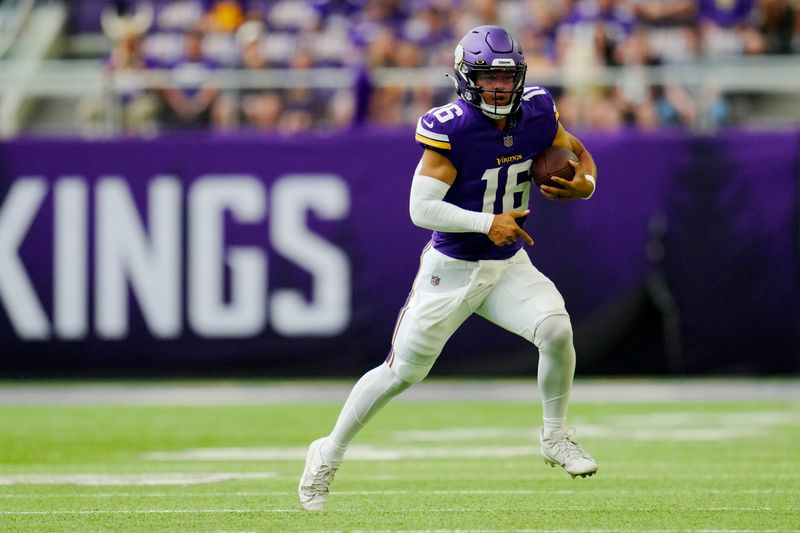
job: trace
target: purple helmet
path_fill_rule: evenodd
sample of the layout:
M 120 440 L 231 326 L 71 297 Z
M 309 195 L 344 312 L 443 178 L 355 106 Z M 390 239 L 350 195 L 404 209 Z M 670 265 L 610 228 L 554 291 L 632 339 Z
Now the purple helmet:
M 520 106 L 527 68 L 521 47 L 503 28 L 491 25 L 483 25 L 469 30 L 456 47 L 454 68 L 457 93 L 467 102 L 480 110 L 490 118 L 497 119 L 513 114 Z M 478 71 L 489 71 L 512 72 L 514 76 L 511 103 L 504 106 L 486 104 L 481 95 L 484 90 L 476 84 Z

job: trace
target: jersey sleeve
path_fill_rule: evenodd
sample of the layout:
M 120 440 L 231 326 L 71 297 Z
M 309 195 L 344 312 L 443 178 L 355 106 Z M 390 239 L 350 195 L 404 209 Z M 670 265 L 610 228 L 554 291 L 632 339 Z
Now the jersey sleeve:
M 532 107 L 531 115 L 541 117 L 545 117 L 544 126 L 542 135 L 549 141 L 548 145 L 552 143 L 558 131 L 559 125 L 559 114 L 553 96 L 546 88 L 538 86 L 531 86 L 524 89 L 523 94 L 523 105 Z
M 433 113 L 442 108 L 434 108 L 425 113 L 418 121 L 415 136 L 416 143 L 425 148 L 445 153 L 450 152 L 452 148 L 450 132 L 446 122 L 444 122 Z
M 553 97 L 549 90 L 540 86 L 531 86 L 524 89 L 522 98 L 524 102 L 529 102 L 538 112 L 551 115 L 557 123 L 559 119 L 559 114 Z

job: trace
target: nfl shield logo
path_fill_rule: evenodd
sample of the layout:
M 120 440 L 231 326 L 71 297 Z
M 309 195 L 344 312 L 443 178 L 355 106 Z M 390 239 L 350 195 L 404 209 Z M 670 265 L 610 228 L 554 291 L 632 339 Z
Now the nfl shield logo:
M 504 137 L 504 143 L 505 147 L 511 147 L 513 144 L 513 136 L 509 135 L 505 136 Z
M 431 285 L 436 286 L 438 286 L 441 280 L 441 278 L 435 274 L 433 274 L 430 281 Z

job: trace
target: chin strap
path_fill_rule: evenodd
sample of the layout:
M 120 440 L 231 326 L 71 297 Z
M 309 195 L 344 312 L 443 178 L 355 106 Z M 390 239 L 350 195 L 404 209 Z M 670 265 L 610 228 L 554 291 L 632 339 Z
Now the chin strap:
M 485 116 L 497 120 L 510 116 L 512 112 L 514 96 L 515 91 L 511 91 L 512 97 L 511 96 L 512 102 L 506 106 L 491 106 L 487 104 L 480 95 L 487 91 L 483 88 L 474 84 L 469 87 L 471 94 L 475 94 L 481 103 L 477 106 Z M 459 87 L 457 79 L 448 73 L 443 74 L 453 83 L 457 93 L 470 104 L 475 105 L 475 104 L 459 91 Z M 498 114 L 493 111 L 502 111 L 506 114 Z
M 492 106 L 488 104 L 481 99 L 481 103 L 480 106 L 482 113 L 490 118 L 497 120 L 508 117 L 512 114 L 512 110 L 513 104 L 509 104 L 506 106 Z M 499 114 L 495 111 L 501 111 L 506 114 Z

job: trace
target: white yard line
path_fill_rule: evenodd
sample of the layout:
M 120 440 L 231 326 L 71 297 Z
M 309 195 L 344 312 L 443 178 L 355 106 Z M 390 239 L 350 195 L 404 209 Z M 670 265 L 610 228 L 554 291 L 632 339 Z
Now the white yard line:
M 48 474 L 44 473 L 26 474 L 0 475 L 0 486 L 68 485 L 73 486 L 184 486 L 236 481 L 251 481 L 256 480 L 279 481 L 287 477 L 282 474 L 269 472 L 258 473 L 203 474 L 189 473 L 119 475 L 113 474 Z M 800 473 L 791 473 L 782 468 L 775 468 L 774 471 L 767 471 L 747 473 L 711 473 L 700 475 L 680 475 L 673 473 L 668 474 L 670 481 L 703 481 L 760 480 L 774 482 L 797 481 Z M 631 472 L 619 473 L 607 468 L 607 476 L 617 481 L 653 481 L 653 470 L 648 468 L 639 469 L 642 473 Z M 374 475 L 355 475 L 348 475 L 348 481 L 383 481 L 390 482 L 398 480 L 408 481 L 408 476 Z M 531 481 L 532 476 L 527 474 L 510 475 L 505 473 L 497 475 L 481 475 L 481 479 L 488 481 Z M 416 482 L 440 479 L 414 475 Z M 541 491 L 545 493 L 558 493 L 558 491 Z M 0 492 L 0 498 L 9 497 Z M 410 491 L 415 494 L 421 491 Z M 685 491 L 675 491 L 680 494 Z M 732 489 L 731 493 L 738 492 Z M 637 493 L 642 491 L 631 491 Z
M 0 515 L 11 516 L 17 515 L 21 516 L 36 515 L 115 515 L 160 514 L 216 514 L 237 513 L 241 514 L 250 513 L 291 513 L 300 512 L 300 509 L 152 509 L 130 510 L 123 509 L 121 510 L 62 510 L 40 511 L 0 511 Z
M 582 528 L 562 529 L 504 529 L 500 530 L 480 529 L 452 529 L 416 530 L 353 530 L 362 533 L 800 533 L 800 529 L 711 529 L 707 528 L 697 529 L 688 528 L 676 529 L 618 529 Z M 331 533 L 338 530 L 323 529 L 325 530 L 303 530 L 303 533 Z M 222 531 L 218 533 L 255 533 L 259 530 L 248 530 L 240 532 L 230 531 Z M 300 512 L 292 510 L 286 510 L 286 512 Z
M 353 530 L 359 533 L 800 533 L 800 529 L 777 529 L 773 528 L 763 529 L 712 529 L 708 528 L 652 529 L 603 529 L 599 528 L 543 529 L 518 528 L 497 530 L 491 529 L 432 529 L 422 530 L 418 529 L 412 530 Z M 325 530 L 303 530 L 303 533 L 331 533 L 338 530 L 323 529 Z M 231 531 L 225 530 L 218 533 L 255 533 L 255 530 L 239 531 Z M 288 510 L 285 512 L 296 512 Z
M 105 515 L 168 514 L 214 514 L 237 513 L 241 514 L 280 513 L 293 513 L 302 512 L 300 508 L 255 509 L 220 508 L 222 509 L 147 509 L 87 510 L 48 510 L 0 511 L 0 516 L 51 515 Z M 381 514 L 396 514 L 419 513 L 423 514 L 438 513 L 486 513 L 509 512 L 519 513 L 520 509 L 515 507 L 507 508 L 478 508 L 474 507 L 462 508 L 427 508 L 381 509 Z M 611 509 L 592 507 L 584 507 L 580 508 L 563 506 L 547 508 L 530 507 L 529 512 L 550 512 L 595 513 L 599 510 L 606 512 L 673 512 L 677 510 L 673 505 L 663 509 L 651 507 L 628 507 Z M 728 506 L 726 507 L 709 507 L 687 508 L 681 510 L 687 512 L 783 512 L 787 510 L 770 507 L 742 507 Z M 326 510 L 326 514 L 350 514 L 353 510 Z M 800 511 L 791 511 L 799 515 Z
M 0 475 L 0 485 L 63 485 L 111 486 L 180 485 L 207 484 L 239 480 L 264 480 L 279 477 L 275 472 L 239 472 L 185 473 L 172 473 L 113 474 L 81 473 L 74 474 L 52 473 L 16 474 Z
M 711 529 L 707 528 L 697 529 L 691 528 L 669 529 L 644 529 L 640 528 L 632 529 L 573 528 L 545 529 L 529 529 L 505 529 L 501 530 L 483 529 L 462 529 L 450 530 L 446 529 L 424 530 L 392 530 L 392 533 L 800 533 L 799 529 Z M 330 533 L 330 530 L 308 530 L 303 533 Z M 376 533 L 382 533 L 382 530 L 367 530 L 363 533 L 371 532 Z
M 800 533 L 800 529 L 711 529 L 707 528 L 657 529 L 603 529 L 599 528 L 543 529 L 518 528 L 497 530 L 489 529 L 446 529 L 412 530 L 354 530 L 360 533 Z M 329 530 L 303 530 L 303 533 L 331 533 L 339 530 Z M 253 530 L 239 532 L 225 531 L 219 533 L 254 533 Z
M 59 493 L 44 493 L 26 494 L 14 493 L 0 494 L 0 498 L 27 499 L 74 498 L 146 498 L 150 497 L 157 498 L 246 497 L 293 496 L 293 492 L 284 491 L 257 491 L 173 492 L 83 492 L 71 494 Z M 586 495 L 607 494 L 609 489 L 563 490 L 531 489 L 514 490 L 510 489 L 486 490 L 477 490 L 466 489 L 462 490 L 377 490 L 335 491 L 335 496 L 383 496 L 406 495 L 553 495 Z M 796 490 L 786 489 L 698 489 L 693 490 L 705 494 L 734 495 L 746 495 L 795 494 Z M 687 490 L 641 489 L 639 490 L 614 490 L 614 494 L 687 495 Z
M 582 528 L 562 529 L 506 529 L 500 530 L 478 529 L 468 529 L 448 530 L 444 529 L 428 530 L 393 530 L 393 533 L 800 533 L 800 530 L 794 529 L 710 529 L 706 528 L 700 529 L 683 528 L 681 529 L 607 529 L 593 528 L 589 529 Z M 330 533 L 330 530 L 320 530 L 318 531 L 306 531 L 303 533 Z M 373 530 L 376 532 L 381 530 Z

